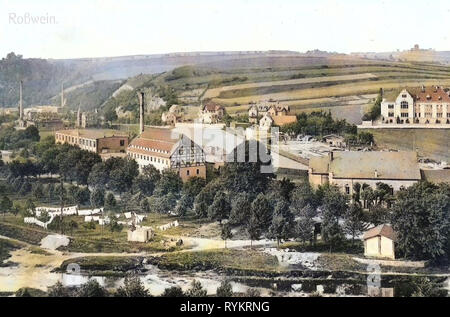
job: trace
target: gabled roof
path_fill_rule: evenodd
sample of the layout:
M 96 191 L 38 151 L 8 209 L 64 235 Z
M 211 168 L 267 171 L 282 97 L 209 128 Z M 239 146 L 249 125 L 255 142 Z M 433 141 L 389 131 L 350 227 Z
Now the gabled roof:
M 450 97 L 448 93 L 441 87 L 437 86 L 429 86 L 425 87 L 420 87 L 397 89 L 392 90 L 384 93 L 383 98 L 386 101 L 394 102 L 403 90 L 405 90 L 413 97 L 414 101 L 422 103 L 427 102 L 443 102 L 450 103 Z
M 294 115 L 285 115 L 283 116 L 275 116 L 272 118 L 275 124 L 275 125 L 280 126 L 286 125 L 288 124 L 297 122 L 297 117 Z
M 207 102 L 204 106 L 203 104 L 202 110 L 205 111 L 218 111 L 222 109 L 225 109 L 220 105 L 215 103 L 210 101 L 211 102 Z
M 153 153 L 156 152 L 159 156 L 166 157 L 170 157 L 172 150 L 177 143 L 180 139 L 180 134 L 168 128 L 158 128 L 153 127 L 149 128 L 146 128 L 143 133 L 132 141 L 127 149 L 143 154 L 147 154 L 149 151 Z
M 450 169 L 445 169 L 441 170 L 422 170 L 422 175 L 424 180 L 437 184 L 444 183 L 450 183 Z
M 380 152 L 376 151 L 372 152 L 352 151 L 334 151 L 332 160 L 330 156 L 314 157 L 310 159 L 309 164 L 313 174 L 324 174 L 333 173 L 333 178 L 357 179 L 402 180 L 421 180 L 421 175 L 417 160 L 417 152 Z
M 382 224 L 370 229 L 364 233 L 363 237 L 363 241 L 374 237 L 381 236 L 388 238 L 392 240 L 395 240 L 395 233 L 393 229 L 390 225 L 386 224 Z

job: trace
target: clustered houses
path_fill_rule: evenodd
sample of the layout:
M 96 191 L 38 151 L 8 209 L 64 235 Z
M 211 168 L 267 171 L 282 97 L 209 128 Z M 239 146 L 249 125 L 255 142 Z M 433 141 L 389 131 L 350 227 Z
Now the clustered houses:
M 353 186 L 355 183 L 366 184 L 375 189 L 377 183 L 385 183 L 392 187 L 393 191 L 398 191 L 401 187 L 406 188 L 421 180 L 421 172 L 418 164 L 416 152 L 371 152 L 349 151 L 331 151 L 328 156 L 316 157 L 310 159 L 309 164 L 309 182 L 314 188 L 328 183 L 339 187 L 345 194 L 353 195 Z
M 100 154 L 121 153 L 125 153 L 128 145 L 128 136 L 120 133 L 119 131 L 109 130 L 79 129 L 69 129 L 67 130 L 60 130 L 55 132 L 55 142 L 59 144 L 68 144 L 80 147 L 82 149 Z
M 165 169 L 173 169 L 177 171 L 183 181 L 185 181 L 191 177 L 195 177 L 206 178 L 206 173 L 205 156 L 201 147 L 184 135 L 179 134 L 172 129 L 151 127 L 146 129 L 136 138 L 132 141 L 128 147 L 127 152 L 128 157 L 134 159 L 138 164 L 141 171 L 146 165 L 152 165 L 156 168 L 161 171 Z
M 179 122 L 183 122 L 184 118 L 184 112 L 182 107 L 178 105 L 172 105 L 169 109 L 169 111 L 163 113 L 161 119 L 164 123 L 170 125 L 174 126 L 175 124 Z
M 210 101 L 209 101 L 201 107 L 199 114 L 200 122 L 202 123 L 209 124 L 213 124 L 218 123 L 222 120 L 225 115 L 225 110 L 222 106 Z
M 402 124 L 450 124 L 450 90 L 437 86 L 423 87 L 416 89 L 404 89 L 399 92 L 391 93 L 383 98 L 381 105 L 381 114 L 383 123 Z
M 296 122 L 297 120 L 296 116 L 290 114 L 290 110 L 289 106 L 285 105 L 274 104 L 270 105 L 264 104 L 259 105 L 254 105 L 249 108 L 249 122 L 255 124 L 259 123 L 260 127 L 264 129 L 269 129 L 272 125 L 281 126 L 292 123 Z

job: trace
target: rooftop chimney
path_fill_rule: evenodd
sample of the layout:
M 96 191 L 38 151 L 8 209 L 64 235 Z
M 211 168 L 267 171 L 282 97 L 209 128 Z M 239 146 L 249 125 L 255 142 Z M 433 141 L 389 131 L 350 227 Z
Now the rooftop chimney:
M 140 133 L 143 133 L 144 131 L 144 92 L 140 91 L 138 93 L 139 102 L 140 120 Z
M 330 162 L 333 161 L 334 157 L 333 151 L 330 151 L 329 154 L 329 160 Z

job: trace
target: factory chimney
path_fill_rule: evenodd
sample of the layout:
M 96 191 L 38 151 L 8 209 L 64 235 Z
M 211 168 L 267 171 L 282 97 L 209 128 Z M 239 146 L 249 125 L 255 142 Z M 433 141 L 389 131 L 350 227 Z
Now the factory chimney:
M 23 82 L 21 79 L 20 83 L 20 87 L 19 94 L 20 95 L 19 100 L 19 119 L 22 120 L 23 120 Z
M 65 107 L 64 106 L 64 87 L 62 82 L 61 87 L 61 108 Z
M 140 91 L 138 93 L 139 103 L 140 121 L 140 133 L 143 133 L 144 131 L 144 92 Z

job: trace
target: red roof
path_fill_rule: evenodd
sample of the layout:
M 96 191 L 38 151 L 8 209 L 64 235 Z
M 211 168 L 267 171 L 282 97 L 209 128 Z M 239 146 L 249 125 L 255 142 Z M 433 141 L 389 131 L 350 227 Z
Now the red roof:
M 210 111 L 218 111 L 224 108 L 220 105 L 213 102 L 209 102 L 207 103 L 203 106 L 203 110 Z
M 413 96 L 416 102 L 424 103 L 429 102 L 438 102 L 436 103 L 443 102 L 450 103 L 450 97 L 447 92 L 442 89 L 442 87 L 434 86 L 430 86 L 432 87 L 425 87 L 425 89 L 420 88 L 412 90 L 411 93 Z
M 131 152 L 143 154 L 147 154 L 150 152 L 155 155 L 163 157 L 170 157 L 171 152 L 174 146 L 180 139 L 181 135 L 171 129 L 163 128 L 155 128 L 146 128 L 144 132 L 138 137 L 133 140 L 130 144 L 127 150 Z
M 364 240 L 379 236 L 383 236 L 392 240 L 395 240 L 395 234 L 393 229 L 390 225 L 386 224 L 383 224 L 370 229 L 364 233 L 363 238 Z

